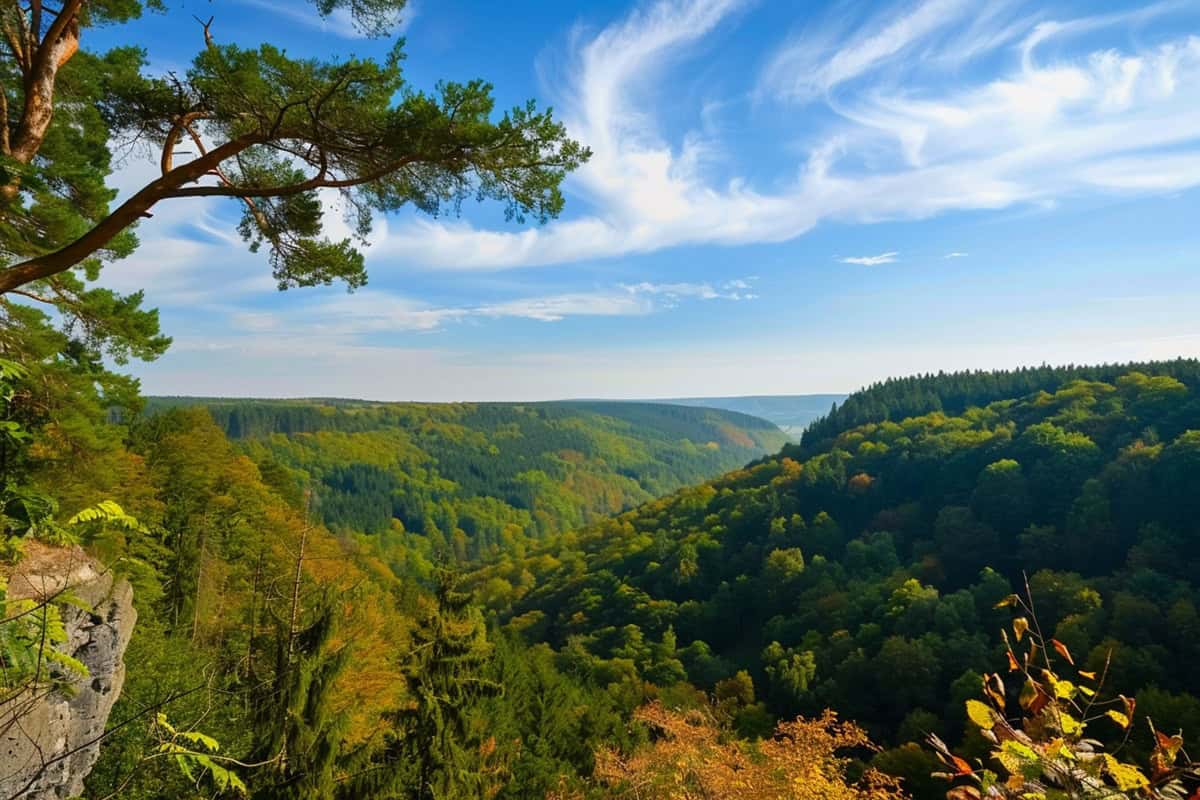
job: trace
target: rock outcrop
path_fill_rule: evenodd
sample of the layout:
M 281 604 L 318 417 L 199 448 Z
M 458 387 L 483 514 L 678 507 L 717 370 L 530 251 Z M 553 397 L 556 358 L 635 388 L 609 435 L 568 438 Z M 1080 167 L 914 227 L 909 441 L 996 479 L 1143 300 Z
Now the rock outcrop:
M 78 548 L 53 548 L 31 542 L 26 557 L 7 573 L 9 600 L 27 598 L 37 601 L 58 596 L 65 589 L 83 603 L 59 606 L 68 640 L 59 648 L 87 666 L 88 676 L 75 681 L 71 692 L 29 692 L 0 706 L 0 800 L 55 800 L 81 795 L 84 781 L 98 758 L 101 738 L 112 707 L 120 693 L 125 673 L 123 657 L 136 620 L 131 587 Z

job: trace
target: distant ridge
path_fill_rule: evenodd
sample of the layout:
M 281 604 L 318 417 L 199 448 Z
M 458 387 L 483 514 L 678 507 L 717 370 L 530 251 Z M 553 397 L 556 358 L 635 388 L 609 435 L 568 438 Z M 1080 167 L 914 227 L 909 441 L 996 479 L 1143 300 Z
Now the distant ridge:
M 705 407 L 738 412 L 768 420 L 776 425 L 790 437 L 798 440 L 804 429 L 815 420 L 829 413 L 833 403 L 841 404 L 847 398 L 848 394 L 808 394 L 804 395 L 760 395 L 725 397 L 706 397 L 654 399 L 647 402 L 698 407 Z

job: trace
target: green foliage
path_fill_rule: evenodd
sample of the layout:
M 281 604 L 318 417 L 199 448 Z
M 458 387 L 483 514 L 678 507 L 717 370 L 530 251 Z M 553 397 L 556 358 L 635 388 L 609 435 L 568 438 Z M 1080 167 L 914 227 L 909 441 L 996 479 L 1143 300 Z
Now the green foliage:
M 1054 393 L 1073 381 L 1093 381 L 1116 382 L 1121 390 L 1141 397 L 1138 411 L 1163 410 L 1189 385 L 1194 385 L 1200 373 L 1200 363 L 1193 359 L 1180 359 L 1173 362 L 1133 363 L 1096 366 L 1032 367 L 1006 371 L 970 371 L 889 378 L 851 395 L 839 406 L 835 404 L 830 413 L 813 423 L 803 434 L 802 448 L 816 450 L 838 435 L 861 425 L 901 420 L 940 411 L 949 414 L 960 414 L 972 406 L 981 407 L 997 401 L 1023 398 L 1037 392 Z
M 1192 499 L 1198 495 L 1196 433 L 1200 428 L 1200 372 L 1191 361 L 1141 366 L 1138 372 L 1107 371 L 1108 383 L 1084 369 L 944 377 L 893 385 L 927 387 L 950 399 L 1022 386 L 1023 397 L 1000 397 L 988 404 L 848 427 L 820 445 L 793 446 L 725 476 L 528 549 L 524 556 L 501 558 L 470 575 L 471 584 L 490 599 L 511 585 L 509 605 L 493 604 L 499 620 L 531 641 L 545 641 L 589 676 L 635 673 L 632 680 L 654 680 L 645 645 L 672 631 L 687 680 L 712 691 L 744 669 L 776 717 L 832 709 L 862 723 L 889 746 L 921 734 L 932 716 L 949 742 L 964 736 L 961 708 L 998 654 L 988 633 L 1000 620 L 993 606 L 1028 574 L 1044 618 L 1056 621 L 1053 637 L 1071 649 L 1084 670 L 1097 671 L 1111 654 L 1110 680 L 1138 695 L 1151 689 L 1189 697 L 1200 680 L 1195 643 L 1200 592 Z M 911 765 L 923 760 L 906 751 L 894 760 Z
M 246 785 L 236 773 L 220 762 L 219 742 L 209 735 L 196 731 L 180 731 L 170 724 L 166 715 L 160 712 L 156 716 L 156 724 L 164 733 L 166 738 L 158 747 L 157 752 L 170 757 L 189 781 L 197 785 L 208 780 L 217 792 L 246 796 L 248 791 Z
M 1064 648 L 1087 674 L 1101 671 L 1171 726 L 1194 722 L 1200 621 L 1194 527 L 1200 402 L 1186 364 L 1073 383 L 976 407 L 873 423 L 842 431 L 816 452 L 786 449 L 712 481 L 607 517 L 735 458 L 745 462 L 779 434 L 728 415 L 627 404 L 422 405 L 339 402 L 167 401 L 128 428 L 103 414 L 102 391 L 80 364 L 64 369 L 48 357 L 12 379 L 11 416 L 28 435 L 9 467 L 13 485 L 33 492 L 5 506 L 13 521 L 37 513 L 38 493 L 63 510 L 79 538 L 114 563 L 139 564 L 139 626 L 130 650 L 125 711 L 166 702 L 165 712 L 221 742 L 221 752 L 186 737 L 177 745 L 237 774 L 250 797 L 532 797 L 590 786 L 597 751 L 635 752 L 644 733 L 627 722 L 646 700 L 696 708 L 712 693 L 714 714 L 746 738 L 767 737 L 779 717 L 831 708 L 865 726 L 888 747 L 873 763 L 904 777 L 922 798 L 942 789 L 928 779 L 930 756 L 903 743 L 932 732 L 971 758 L 986 756 L 987 742 L 971 719 L 994 725 L 997 706 L 979 700 L 980 677 L 1008 658 L 990 637 L 1024 571 L 1050 631 L 1019 623 L 1019 647 Z M 189 796 L 197 790 L 163 750 L 162 728 L 132 726 L 113 733 L 91 782 L 101 796 L 123 785 L 122 797 Z M 1115 767 L 1100 757 L 1100 778 L 1115 791 L 1121 764 L 1151 757 L 1157 741 L 1131 729 L 1129 751 Z M 1074 713 L 1070 736 L 1123 737 L 1119 717 Z M 54 414 L 43 413 L 22 394 L 62 374 L 90 391 L 48 394 Z M 1080 702 L 1091 683 L 1034 676 L 1058 702 Z M 434 564 L 440 559 L 475 564 L 460 590 Z M 220 789 L 218 773 L 196 759 L 188 764 L 207 792 Z M 56 341 L 57 332 L 29 327 L 26 341 Z M 496 623 L 489 634 L 471 593 Z
M 334 651 L 329 648 L 335 619 L 331 610 L 325 607 L 310 624 L 299 632 L 280 628 L 276 637 L 276 662 L 273 676 L 255 699 L 256 737 L 253 760 L 265 765 L 256 776 L 255 800 L 324 800 L 338 796 L 338 781 L 340 774 L 352 760 L 350 750 L 344 745 L 348 717 L 331 706 L 333 684 L 349 663 L 349 652 L 344 649 Z
M 71 600 L 65 594 L 42 602 L 29 598 L 9 599 L 7 582 L 0 575 L 0 711 L 22 693 L 28 691 L 51 690 L 69 692 L 74 683 L 88 675 L 87 666 L 60 649 L 69 639 L 58 604 Z
M 148 4 L 129 1 L 115 14 L 101 12 L 108 5 L 69 3 L 57 10 L 5 2 L 6 30 L 38 30 L 5 38 L 10 52 L 0 76 L 6 108 L 17 110 L 2 137 L 4 223 L 0 228 L 1 291 L 19 290 L 105 332 L 117 355 L 156 355 L 167 342 L 157 336 L 157 316 L 140 310 L 141 293 L 124 298 L 84 285 L 95 280 L 104 263 L 127 256 L 136 244 L 131 229 L 158 200 L 217 195 L 239 204 L 245 213 L 238 230 L 254 250 L 265 244 L 279 288 L 344 282 L 352 288 L 365 284 L 364 261 L 356 247 L 369 233 L 372 214 L 411 205 L 431 215 L 457 208 L 467 197 L 500 201 L 508 218 L 547 220 L 563 207 L 560 181 L 591 154 L 531 100 L 497 116 L 491 86 L 482 80 L 439 83 L 432 94 L 413 89 L 402 79 L 400 42 L 384 61 L 295 59 L 273 46 L 243 47 L 218 43 L 208 23 L 203 29 L 203 46 L 187 70 L 160 76 L 147 71 L 144 51 L 122 46 L 102 55 L 86 52 L 90 24 L 131 20 Z M 162 174 L 114 210 L 108 207 L 116 194 L 104 185 L 111 166 L 111 142 L 131 138 L 160 150 Z M 404 0 L 317 0 L 316 11 L 325 15 L 345 6 L 363 31 L 379 35 L 398 24 Z M 349 209 L 354 237 L 334 241 L 324 234 L 318 191 L 326 188 L 341 191 Z M 186 139 L 199 151 L 183 164 L 175 163 L 176 148 Z M 189 186 L 206 173 L 220 178 L 217 186 Z M 43 26 L 58 34 L 41 38 Z
M 491 797 L 499 787 L 506 768 L 494 736 L 486 736 L 480 728 L 488 722 L 476 715 L 483 701 L 501 696 L 504 688 L 489 677 L 492 647 L 487 639 L 479 611 L 470 605 L 470 596 L 457 590 L 452 573 L 441 571 L 433 598 L 422 598 L 408 653 L 404 656 L 403 675 L 408 687 L 408 701 L 389 716 L 393 726 L 384 749 L 349 775 L 337 790 L 349 798 L 392 797 L 399 793 L 414 800 L 442 800 Z
M 177 406 L 204 405 L 230 436 L 237 439 L 263 470 L 275 470 L 283 482 L 312 484 L 318 512 L 332 529 L 374 534 L 397 572 L 427 576 L 438 559 L 470 563 L 522 550 L 537 539 L 567 531 L 743 463 L 783 443 L 784 435 L 771 424 L 731 412 L 640 403 L 392 404 L 339 401 L 233 401 L 151 398 L 150 412 Z
M 457 590 L 454 576 L 444 571 L 439 577 L 435 600 L 418 620 L 405 670 L 413 702 L 398 712 L 400 762 L 412 771 L 415 800 L 445 800 L 489 797 L 492 782 L 496 780 L 487 760 L 496 746 L 493 738 L 484 742 L 480 732 L 473 727 L 474 713 L 480 700 L 502 694 L 503 687 L 486 676 L 491 653 L 479 612 L 470 606 L 470 595 Z
M 88 676 L 87 666 L 61 649 L 69 640 L 61 610 L 64 606 L 76 606 L 86 613 L 91 611 L 72 592 L 73 587 L 67 586 L 46 597 L 8 597 L 8 581 L 0 574 L 0 709 L 20 693 L 47 689 L 69 693 L 78 681 Z M 57 545 L 73 545 L 83 541 L 95 541 L 113 526 L 145 533 L 145 527 L 113 501 L 108 500 L 79 512 L 62 524 L 51 513 L 56 506 L 50 498 L 43 498 L 51 509 L 29 527 L 24 535 Z M 9 546 L 10 561 L 19 561 L 24 548 Z M 20 542 L 20 537 L 13 535 L 6 538 L 5 542 Z

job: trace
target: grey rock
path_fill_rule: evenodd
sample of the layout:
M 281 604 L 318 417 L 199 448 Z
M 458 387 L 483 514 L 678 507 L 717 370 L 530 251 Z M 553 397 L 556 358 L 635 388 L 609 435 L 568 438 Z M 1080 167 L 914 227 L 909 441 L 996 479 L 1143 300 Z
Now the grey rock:
M 65 588 L 82 601 L 83 608 L 61 604 L 60 611 L 69 638 L 60 648 L 87 666 L 88 676 L 75 681 L 70 692 L 29 692 L 0 705 L 0 800 L 60 800 L 81 795 L 85 779 L 99 757 L 100 741 L 112 708 L 120 694 L 125 675 L 123 657 L 136 621 L 131 587 L 78 548 L 52 548 L 34 543 L 25 558 L 7 575 L 9 599 L 54 597 Z

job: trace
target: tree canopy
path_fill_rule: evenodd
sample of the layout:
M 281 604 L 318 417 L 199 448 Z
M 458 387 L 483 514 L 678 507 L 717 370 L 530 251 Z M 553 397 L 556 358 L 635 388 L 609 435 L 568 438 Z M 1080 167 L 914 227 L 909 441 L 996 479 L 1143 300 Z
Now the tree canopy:
M 254 49 L 222 44 L 211 18 L 196 30 L 199 51 L 185 72 L 150 73 L 145 50 L 129 44 L 100 54 L 85 49 L 89 29 L 130 21 L 145 12 L 180 13 L 161 0 L 67 0 L 57 9 L 38 0 L 0 2 L 0 117 L 0 297 L 17 295 L 49 305 L 84 329 L 91 343 L 122 357 L 154 358 L 169 344 L 158 332 L 156 314 L 141 308 L 141 292 L 124 297 L 92 285 L 105 265 L 129 255 L 137 245 L 133 229 L 162 201 L 221 196 L 242 206 L 239 232 L 253 251 L 263 248 L 280 289 L 343 281 L 350 289 L 366 283 L 362 246 L 374 215 L 412 206 L 431 215 L 454 209 L 467 197 L 498 200 L 511 218 L 543 221 L 558 214 L 564 202 L 559 186 L 565 175 L 588 158 L 589 150 L 568 137 L 562 125 L 532 101 L 497 115 L 491 87 L 486 81 L 444 82 L 425 92 L 404 81 L 401 41 L 384 61 L 294 58 L 268 43 Z M 107 184 L 117 143 L 155 153 L 161 173 L 113 208 L 116 194 Z M 382 36 L 394 27 L 404 10 L 404 0 L 314 0 L 314 14 L 346 10 L 364 31 Z M 322 191 L 340 192 L 355 234 L 336 240 L 325 233 Z

